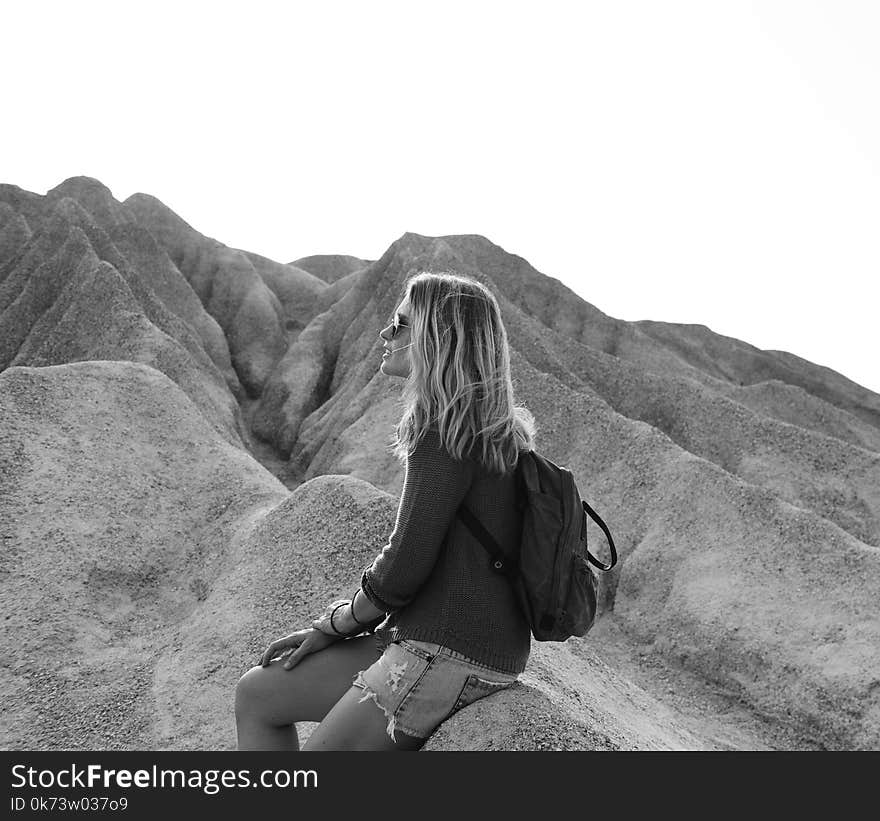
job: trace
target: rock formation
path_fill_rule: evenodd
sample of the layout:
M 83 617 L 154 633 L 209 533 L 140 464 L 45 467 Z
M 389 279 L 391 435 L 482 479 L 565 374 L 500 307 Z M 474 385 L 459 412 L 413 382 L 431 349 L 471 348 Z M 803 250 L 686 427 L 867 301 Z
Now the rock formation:
M 42 197 L 8 184 L 0 186 L 0 592 L 5 618 L 0 744 L 9 749 L 231 749 L 235 743 L 232 702 L 235 683 L 271 639 L 302 625 L 330 599 L 349 592 L 392 529 L 403 476 L 390 450 L 401 384 L 381 374 L 381 330 L 399 300 L 406 277 L 420 270 L 452 270 L 480 279 L 498 295 L 510 341 L 517 399 L 535 413 L 541 452 L 572 470 L 582 490 L 612 528 L 622 561 L 603 581 L 601 618 L 589 636 L 560 645 L 534 644 L 529 667 L 515 688 L 458 713 L 432 737 L 425 749 L 714 749 L 741 747 L 873 749 L 880 738 L 880 396 L 790 353 L 761 350 L 703 327 L 615 320 L 484 237 L 402 235 L 374 262 L 341 255 L 306 257 L 285 265 L 204 237 L 151 195 L 136 194 L 120 204 L 98 180 L 72 177 Z M 686 707 L 695 692 L 732 720 Z

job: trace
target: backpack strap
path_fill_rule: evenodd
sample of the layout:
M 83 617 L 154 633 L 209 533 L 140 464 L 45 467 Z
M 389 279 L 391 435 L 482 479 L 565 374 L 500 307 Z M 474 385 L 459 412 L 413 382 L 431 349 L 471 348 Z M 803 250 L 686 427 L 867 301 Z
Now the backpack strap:
M 479 520 L 465 505 L 460 505 L 457 514 L 488 553 L 490 557 L 490 567 L 494 572 L 514 578 L 518 573 L 518 563 L 508 557 L 493 536 L 486 529 Z M 587 550 L 587 560 L 602 571 L 608 571 L 616 565 L 618 558 L 613 539 L 607 526 L 601 518 L 586 502 L 582 500 L 583 509 L 601 528 L 607 540 L 611 556 L 611 562 L 605 565 Z
M 609 530 L 604 522 L 586 502 L 582 500 L 584 511 L 600 526 L 606 537 L 611 555 L 611 562 L 607 566 L 603 564 L 591 554 L 587 550 L 587 557 L 588 561 L 601 570 L 606 571 L 610 570 L 617 562 L 617 553 Z
M 490 568 L 493 572 L 513 578 L 518 574 L 518 562 L 509 558 L 495 539 L 472 512 L 464 504 L 458 508 L 457 514 L 475 537 L 490 555 Z

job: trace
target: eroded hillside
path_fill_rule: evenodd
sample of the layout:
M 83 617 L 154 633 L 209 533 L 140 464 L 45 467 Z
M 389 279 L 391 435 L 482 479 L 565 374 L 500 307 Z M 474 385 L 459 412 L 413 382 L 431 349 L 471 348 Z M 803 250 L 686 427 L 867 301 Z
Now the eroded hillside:
M 405 233 L 374 262 L 345 256 L 307 257 L 285 265 L 205 237 L 153 197 L 139 193 L 120 203 L 96 180 L 72 177 L 44 196 L 0 185 L 0 589 L 5 613 L 2 742 L 9 749 L 102 749 L 231 748 L 233 686 L 270 638 L 299 624 L 350 587 L 390 534 L 403 476 L 389 449 L 401 385 L 381 373 L 379 332 L 399 299 L 405 278 L 418 270 L 453 270 L 485 281 L 499 297 L 510 341 L 517 400 L 530 407 L 539 424 L 538 446 L 548 457 L 572 470 L 586 497 L 612 526 L 622 562 L 603 582 L 603 613 L 595 632 L 561 646 L 537 645 L 518 688 L 463 711 L 436 734 L 428 748 L 618 749 L 763 747 L 869 749 L 880 743 L 880 397 L 830 371 L 783 352 L 763 351 L 702 327 L 615 320 L 515 256 L 477 235 L 432 238 Z M 52 666 L 41 661 L 58 645 L 71 649 Z M 531 715 L 531 722 L 505 722 L 504 715 Z

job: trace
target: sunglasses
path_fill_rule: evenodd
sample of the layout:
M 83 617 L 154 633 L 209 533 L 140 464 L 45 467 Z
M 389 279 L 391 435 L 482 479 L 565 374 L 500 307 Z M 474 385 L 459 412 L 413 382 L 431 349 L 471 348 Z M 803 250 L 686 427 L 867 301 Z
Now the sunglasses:
M 399 330 L 403 327 L 409 327 L 409 323 L 401 321 L 398 314 L 395 314 L 392 321 L 392 325 L 391 338 L 394 339 L 398 334 Z

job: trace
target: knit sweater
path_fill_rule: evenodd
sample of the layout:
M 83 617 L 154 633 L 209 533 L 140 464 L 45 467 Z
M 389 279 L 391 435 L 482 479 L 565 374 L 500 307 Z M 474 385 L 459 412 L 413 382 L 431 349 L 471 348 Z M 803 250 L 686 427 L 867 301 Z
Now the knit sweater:
M 511 673 L 523 672 L 530 652 L 530 629 L 519 607 L 508 579 L 490 570 L 489 554 L 455 513 L 464 502 L 508 553 L 516 554 L 521 530 L 521 518 L 514 505 L 514 477 L 511 472 L 503 476 L 486 471 L 470 454 L 457 461 L 443 446 L 435 425 L 407 456 L 403 489 L 393 532 L 379 555 L 362 574 L 361 589 L 370 601 L 389 615 L 376 632 L 383 644 L 402 639 L 429 641 L 444 645 L 488 666 Z

